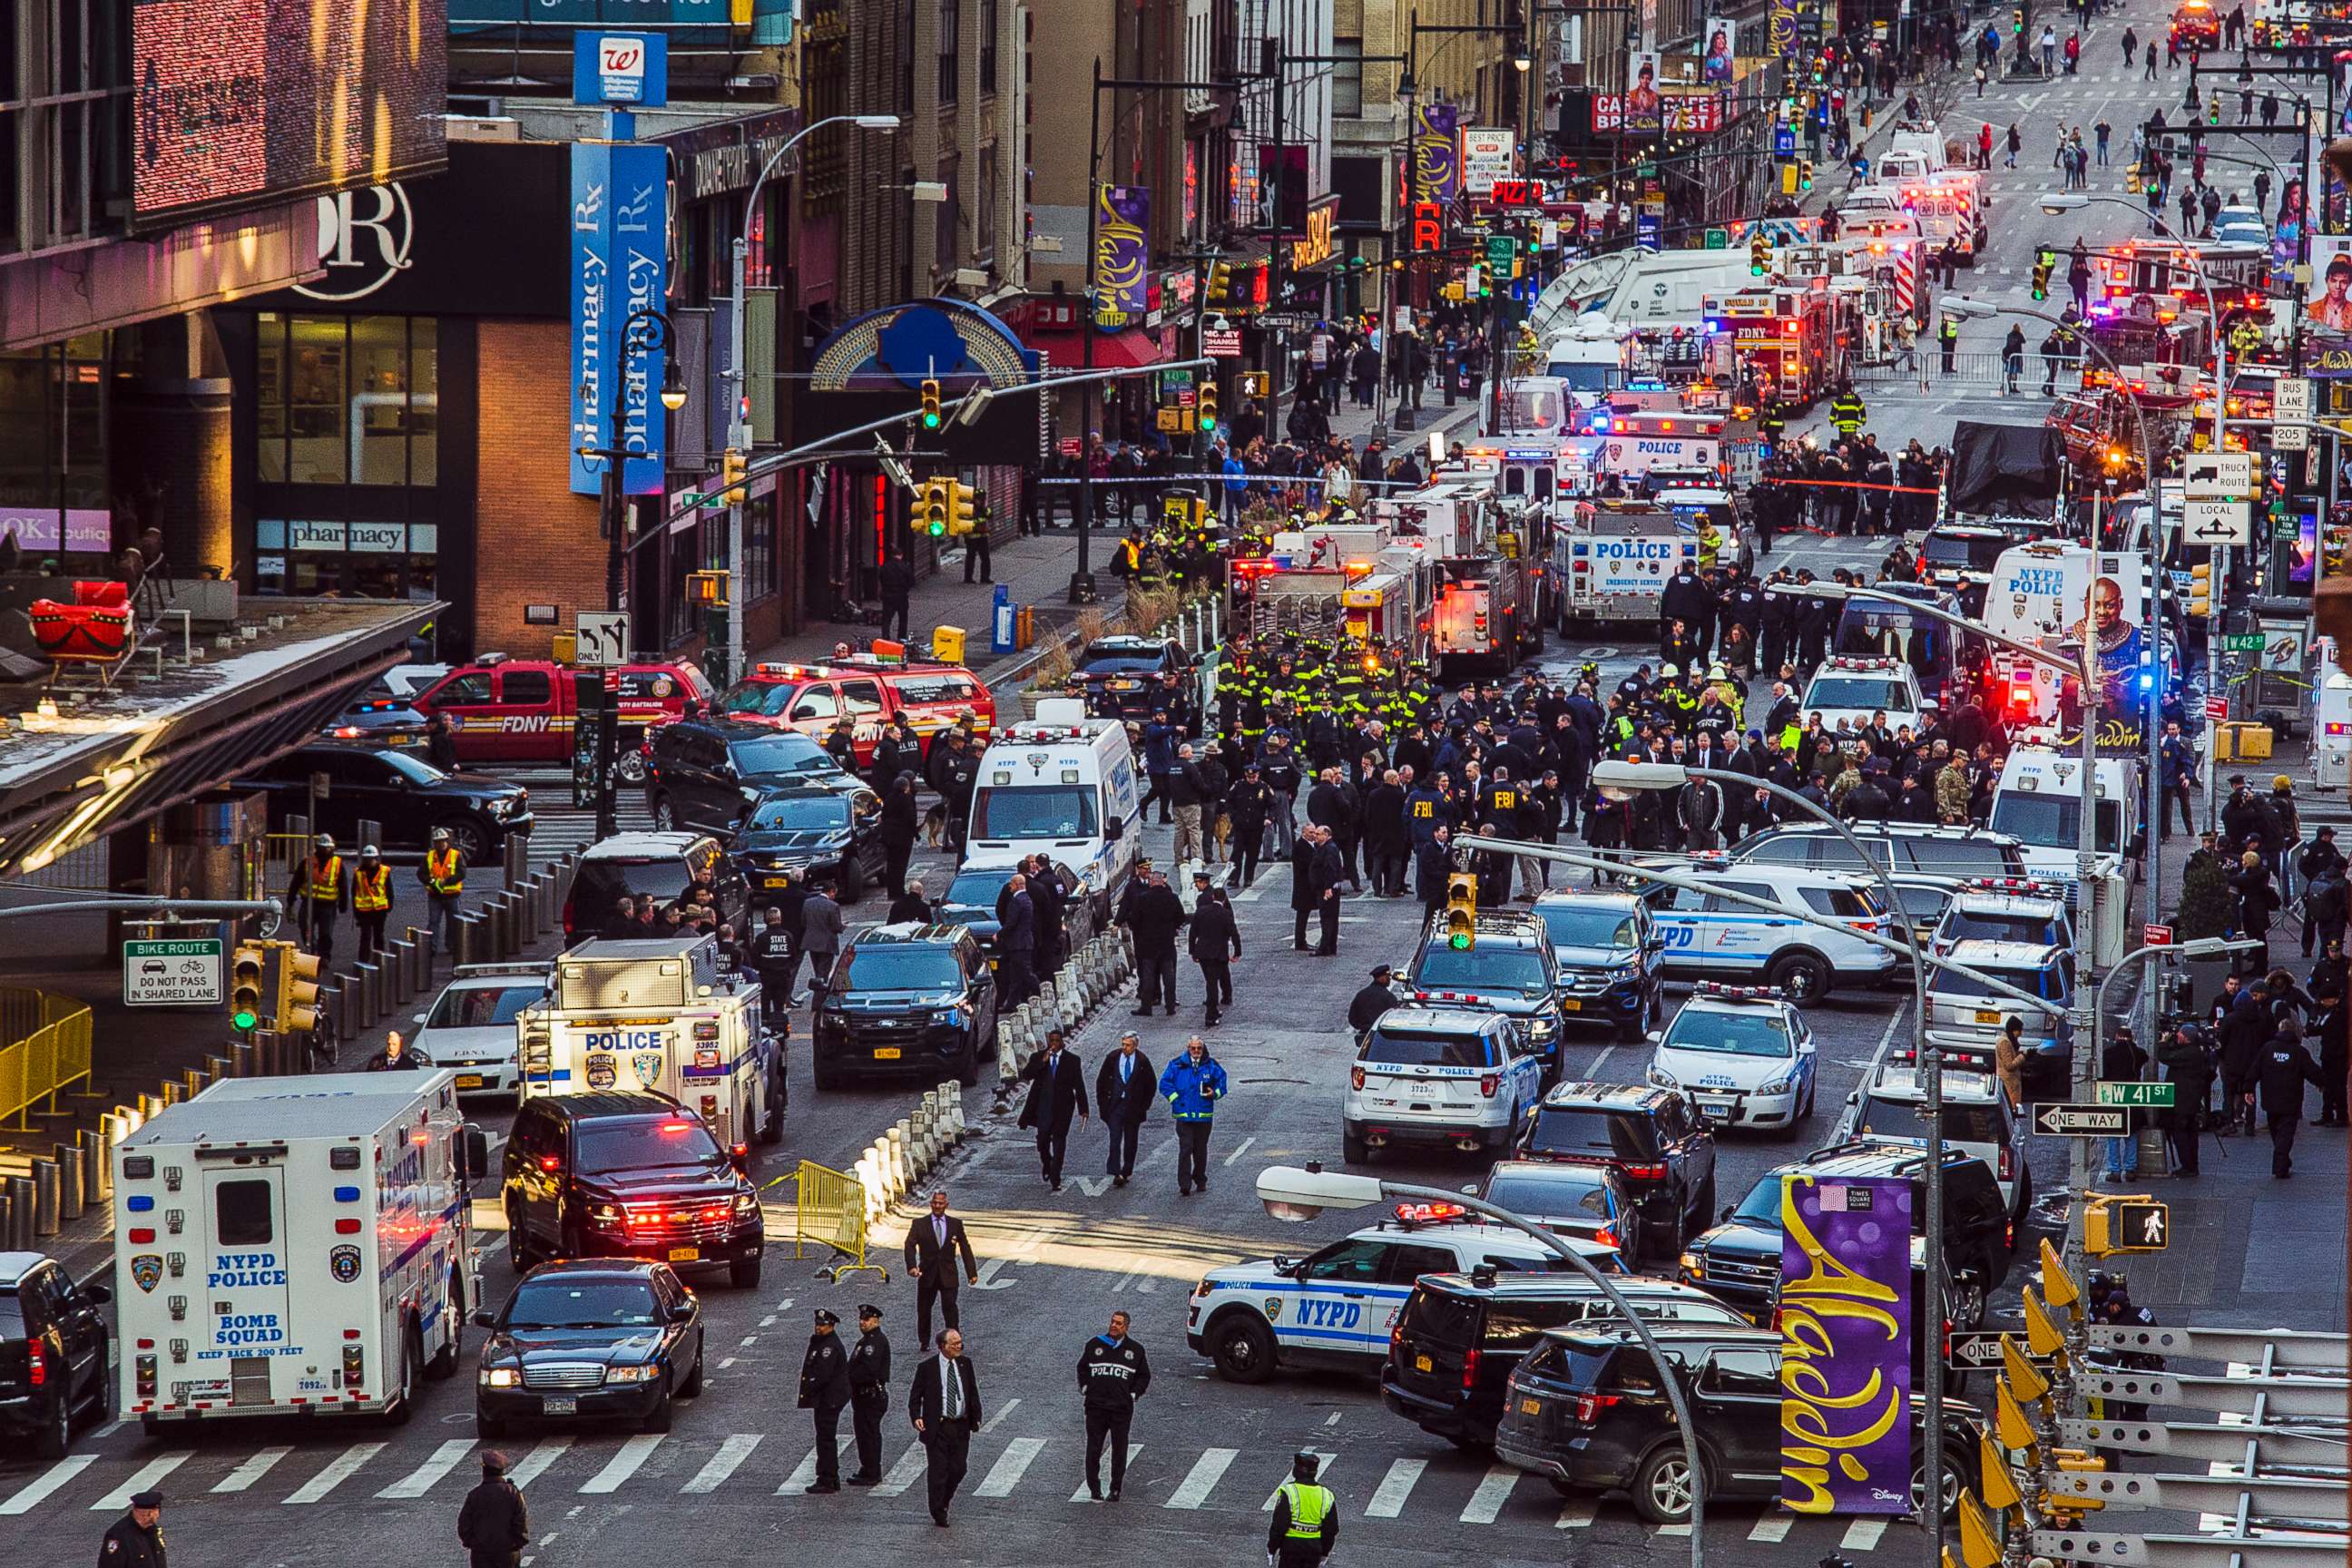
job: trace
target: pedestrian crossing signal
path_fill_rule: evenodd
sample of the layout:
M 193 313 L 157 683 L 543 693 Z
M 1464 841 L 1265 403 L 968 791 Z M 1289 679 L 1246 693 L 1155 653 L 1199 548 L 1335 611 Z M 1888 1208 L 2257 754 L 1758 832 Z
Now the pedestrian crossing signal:
M 1476 917 L 1477 879 L 1474 874 L 1458 872 L 1449 875 L 1447 889 L 1446 935 L 1448 947 L 1457 951 L 1469 951 L 1475 947 Z
M 2046 300 L 2057 254 L 2053 249 L 2043 247 L 2038 250 L 2032 273 L 2032 296 L 2035 300 Z
M 942 417 L 940 383 L 935 379 L 925 379 L 920 385 L 920 417 L 923 429 L 934 431 L 941 428 Z
M 2085 1254 L 2097 1257 L 2137 1252 L 2161 1251 L 2167 1247 L 2169 1226 L 2168 1205 L 2142 1196 L 2121 1197 L 2114 1194 L 2089 1194 L 2084 1216 Z

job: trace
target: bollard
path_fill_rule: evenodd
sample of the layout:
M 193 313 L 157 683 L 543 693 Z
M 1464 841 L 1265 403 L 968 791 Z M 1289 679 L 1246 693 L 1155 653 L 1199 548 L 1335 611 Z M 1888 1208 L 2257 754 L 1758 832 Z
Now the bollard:
M 40 1238 L 58 1236 L 60 1226 L 61 1190 L 61 1170 L 53 1159 L 34 1158 L 30 1166 L 35 1193 L 34 1208 L 34 1234 Z
M 161 1103 L 166 1107 L 179 1103 L 182 1098 L 183 1084 L 166 1080 L 159 1084 Z
M 15 1207 L 12 1194 L 5 1181 L 0 1181 L 0 1249 L 11 1250 L 30 1250 L 29 1245 L 20 1246 L 15 1235 L 14 1223 Z
M 110 1148 L 105 1139 L 111 1121 L 110 1116 L 101 1115 L 100 1129 L 80 1129 L 76 1135 L 80 1163 L 84 1205 L 102 1205 L 111 1201 Z
M 253 1046 L 248 1042 L 237 1042 L 231 1047 L 231 1075 L 238 1079 L 248 1079 L 255 1076 Z
M 59 1214 L 62 1221 L 74 1221 L 81 1217 L 86 1201 L 84 1190 L 83 1154 L 77 1143 L 60 1142 L 53 1145 L 53 1159 L 60 1173 L 59 1187 Z
M 153 1097 L 142 1093 L 137 1099 L 136 1108 L 142 1126 L 152 1121 L 163 1107 Z
M 500 895 L 499 900 L 501 960 L 510 960 L 519 957 L 528 940 L 525 931 L 525 913 L 522 892 L 516 890 Z
M 346 977 L 346 994 L 355 996 L 357 1019 L 362 1028 L 373 1028 L 384 1016 L 382 965 L 371 963 L 355 963 Z
M 357 1039 L 360 1029 L 348 987 L 339 980 L 333 986 L 322 988 L 322 1002 L 329 1010 L 328 1015 L 338 1044 L 349 1043 Z
M 554 903 L 552 896 L 553 879 L 548 872 L 539 872 L 530 879 L 533 941 L 550 934 L 553 927 L 553 914 Z
M 35 1249 L 35 1185 L 31 1176 L 9 1176 L 6 1182 L 9 1202 L 9 1247 L 11 1250 L 29 1251 Z
M 412 963 L 401 942 L 396 942 L 387 945 L 378 955 L 378 961 L 384 968 L 390 988 L 390 1003 L 394 1008 L 404 1007 L 415 996 Z
M 187 1069 L 183 1076 L 183 1099 L 192 1100 L 203 1091 L 210 1080 L 204 1072 L 197 1069 Z
M 424 992 L 429 988 L 432 976 L 431 954 L 429 949 L 431 933 L 428 929 L 411 925 L 406 930 L 404 941 L 411 950 L 409 956 L 413 968 L 410 982 L 412 994 Z
M 207 1054 L 205 1062 L 204 1073 L 207 1082 L 216 1082 L 230 1076 L 230 1060 L 226 1056 Z

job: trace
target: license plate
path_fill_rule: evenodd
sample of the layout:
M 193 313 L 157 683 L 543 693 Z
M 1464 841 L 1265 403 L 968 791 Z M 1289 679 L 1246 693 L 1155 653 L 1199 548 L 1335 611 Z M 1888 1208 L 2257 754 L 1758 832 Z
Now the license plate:
M 903 1050 L 899 1047 L 877 1047 L 873 1053 L 875 1059 L 888 1060 L 900 1059 Z
M 459 1074 L 457 1079 L 455 1087 L 458 1089 L 478 1089 L 483 1087 L 485 1080 L 481 1074 Z
M 1533 1399 L 1522 1399 L 1520 1403 L 1521 1413 L 1528 1416 L 1540 1415 L 1541 1405 L 1539 1401 Z
M 1558 1005 L 1563 1012 L 1577 1012 L 1581 1010 L 1581 1000 L 1577 998 L 1570 997 L 1559 999 Z
M 1130 679 L 1112 679 L 1108 684 L 1109 689 L 1116 691 L 1131 691 L 1139 689 L 1139 682 Z
M 696 1247 L 675 1247 L 667 1250 L 667 1260 L 674 1263 L 697 1261 L 699 1258 L 699 1249 Z
M 1417 1354 L 1414 1360 L 1415 1370 L 1423 1373 L 1433 1373 L 1433 1362 L 1430 1356 L 1423 1354 Z
M 772 875 L 762 877 L 762 887 L 766 889 L 783 889 L 789 885 L 790 877 L 783 875 Z
M 1999 1025 L 2001 1021 L 2001 1014 L 1996 1010 L 1977 1009 L 1974 1014 L 1975 1021 L 1979 1024 L 1988 1025 Z
M 542 1395 L 542 1415 L 569 1415 L 576 1414 L 578 1404 L 577 1395 Z

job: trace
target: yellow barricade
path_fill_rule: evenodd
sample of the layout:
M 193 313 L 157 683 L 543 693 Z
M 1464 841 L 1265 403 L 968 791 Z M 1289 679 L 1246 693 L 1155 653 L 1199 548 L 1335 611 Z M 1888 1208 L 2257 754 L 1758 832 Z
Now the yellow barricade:
M 91 1067 L 92 1013 L 89 1006 L 72 998 L 27 988 L 0 987 L 0 1121 L 21 1131 L 32 1131 L 29 1113 L 37 1103 L 45 1115 L 57 1113 L 56 1095 L 70 1085 L 89 1080 Z
M 794 1240 L 796 1259 L 803 1258 L 813 1246 L 836 1256 L 840 1260 L 819 1271 L 833 1282 L 857 1272 L 873 1271 L 886 1283 L 889 1276 L 887 1268 L 866 1258 L 866 1198 L 863 1186 L 855 1177 L 803 1160 L 798 1168 Z

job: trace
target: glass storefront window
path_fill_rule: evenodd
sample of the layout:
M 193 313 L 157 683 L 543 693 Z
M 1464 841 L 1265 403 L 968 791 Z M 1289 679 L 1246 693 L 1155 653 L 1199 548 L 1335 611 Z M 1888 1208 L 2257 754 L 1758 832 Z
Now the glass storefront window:
M 257 479 L 264 483 L 429 488 L 437 481 L 437 334 L 432 320 L 381 316 L 292 316 L 262 311 L 256 318 Z
M 345 455 L 347 389 L 346 364 L 346 321 L 342 318 L 291 318 L 290 380 L 289 384 L 288 426 L 290 438 L 288 479 L 298 484 L 337 485 L 348 482 Z
M 406 482 L 407 353 L 404 321 L 395 317 L 359 317 L 350 322 L 352 373 L 348 420 L 353 449 L 352 483 L 398 486 Z
M 437 484 L 437 324 L 432 318 L 411 318 L 408 322 L 411 359 L 411 401 L 409 414 L 409 485 L 426 489 Z
M 260 312 L 257 318 L 257 363 L 256 384 L 257 450 L 257 479 L 263 483 L 278 483 L 287 480 L 286 417 L 286 318 L 278 312 Z

